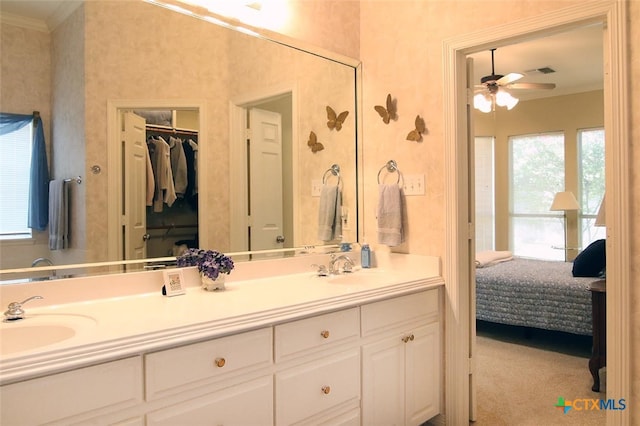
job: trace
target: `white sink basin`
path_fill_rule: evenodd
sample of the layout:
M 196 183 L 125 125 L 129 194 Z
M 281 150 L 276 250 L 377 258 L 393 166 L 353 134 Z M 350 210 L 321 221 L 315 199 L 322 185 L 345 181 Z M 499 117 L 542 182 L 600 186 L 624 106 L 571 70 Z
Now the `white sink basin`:
M 22 320 L 0 323 L 0 355 L 6 355 L 26 351 L 30 351 L 59 343 L 86 332 L 97 324 L 93 318 L 77 315 L 66 315 L 62 314 L 50 315 L 40 315 L 28 316 Z

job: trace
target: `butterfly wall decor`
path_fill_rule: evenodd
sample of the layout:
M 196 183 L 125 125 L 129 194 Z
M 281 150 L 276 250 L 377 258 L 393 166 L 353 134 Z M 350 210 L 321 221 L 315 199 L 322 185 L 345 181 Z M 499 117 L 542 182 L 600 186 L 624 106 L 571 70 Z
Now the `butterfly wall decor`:
M 315 153 L 324 149 L 324 148 L 323 144 L 317 141 L 317 137 L 315 133 L 311 130 L 309 137 L 308 143 L 307 143 L 313 153 Z
M 419 142 L 422 141 L 422 134 L 426 133 L 426 128 L 425 124 L 424 119 L 417 115 L 415 121 L 415 129 L 409 132 L 406 138 L 406 140 Z
M 388 94 L 386 100 L 386 107 L 379 105 L 374 106 L 374 108 L 382 118 L 384 123 L 388 125 L 391 120 L 397 120 L 397 114 L 396 105 L 392 98 L 390 94 Z
M 340 131 L 345 120 L 349 113 L 349 111 L 345 111 L 338 114 L 329 106 L 326 107 L 327 115 L 327 125 L 330 130 L 336 129 L 336 131 Z

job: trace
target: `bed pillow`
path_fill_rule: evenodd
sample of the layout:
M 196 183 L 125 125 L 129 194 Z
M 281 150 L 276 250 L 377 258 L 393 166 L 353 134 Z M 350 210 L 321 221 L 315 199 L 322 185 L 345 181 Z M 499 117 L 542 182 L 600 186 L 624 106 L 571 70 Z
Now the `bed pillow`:
M 599 277 L 605 269 L 606 265 L 606 259 L 605 240 L 601 239 L 593 242 L 580 253 L 574 260 L 572 272 L 574 277 Z

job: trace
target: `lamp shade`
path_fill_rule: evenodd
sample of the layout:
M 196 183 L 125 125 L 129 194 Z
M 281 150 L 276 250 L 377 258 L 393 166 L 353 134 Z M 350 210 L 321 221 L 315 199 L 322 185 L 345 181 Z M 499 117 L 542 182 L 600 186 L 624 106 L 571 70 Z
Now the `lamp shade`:
M 606 226 L 605 201 L 605 196 L 603 196 L 595 221 L 594 226 L 600 226 L 598 227 Z
M 575 197 L 571 191 L 557 192 L 550 208 L 551 211 L 566 211 L 579 210 L 580 207 Z

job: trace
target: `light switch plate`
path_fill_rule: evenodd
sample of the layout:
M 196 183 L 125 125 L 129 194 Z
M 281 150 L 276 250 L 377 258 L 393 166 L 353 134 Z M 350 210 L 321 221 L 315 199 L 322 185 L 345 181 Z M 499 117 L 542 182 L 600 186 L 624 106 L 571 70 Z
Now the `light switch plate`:
M 311 181 L 311 196 L 314 197 L 318 197 L 321 195 L 322 185 L 322 180 L 320 179 L 315 179 Z
M 425 195 L 425 178 L 423 174 L 416 174 L 414 175 L 403 175 L 403 188 L 404 194 L 408 196 L 417 195 Z

